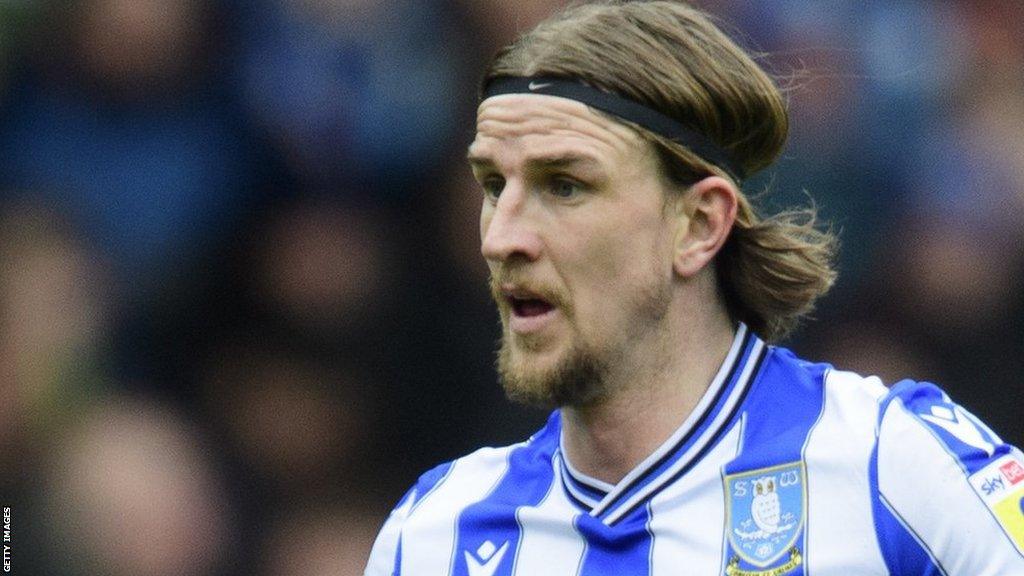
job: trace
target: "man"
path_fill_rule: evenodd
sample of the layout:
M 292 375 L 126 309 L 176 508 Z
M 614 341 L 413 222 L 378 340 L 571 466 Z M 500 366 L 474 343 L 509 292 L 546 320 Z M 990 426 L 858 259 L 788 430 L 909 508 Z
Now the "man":
M 880 381 L 810 363 L 767 343 L 782 337 L 832 284 L 832 237 L 798 214 L 759 219 L 739 188 L 741 178 L 771 163 L 784 145 L 788 124 L 782 97 L 765 73 L 699 11 L 676 1 L 584 4 L 543 23 L 497 55 L 486 74 L 469 161 L 482 188 L 481 243 L 504 328 L 497 366 L 508 395 L 515 400 L 557 407 L 545 427 L 522 445 L 478 451 L 424 474 L 386 521 L 369 560 L 367 575 L 683 575 L 1024 574 L 1024 465 L 1021 454 L 932 385 L 903 380 L 888 390 Z

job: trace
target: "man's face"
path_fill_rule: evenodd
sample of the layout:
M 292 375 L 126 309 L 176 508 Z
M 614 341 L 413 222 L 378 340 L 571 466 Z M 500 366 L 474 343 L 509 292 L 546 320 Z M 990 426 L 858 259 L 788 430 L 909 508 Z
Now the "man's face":
M 482 253 L 490 267 L 493 294 L 504 326 L 497 365 L 504 387 L 513 400 L 542 405 L 585 405 L 605 398 L 608 371 L 621 368 L 661 325 L 672 299 L 672 253 L 676 224 L 665 204 L 665 192 L 652 148 L 631 130 L 571 100 L 540 95 L 506 95 L 487 99 L 478 110 L 477 133 L 468 153 L 473 172 L 484 191 L 481 219 Z

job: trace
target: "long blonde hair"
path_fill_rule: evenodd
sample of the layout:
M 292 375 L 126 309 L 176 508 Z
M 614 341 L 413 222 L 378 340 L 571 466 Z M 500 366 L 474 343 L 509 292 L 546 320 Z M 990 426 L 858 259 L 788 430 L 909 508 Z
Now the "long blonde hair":
M 481 84 L 502 76 L 550 76 L 571 78 L 646 105 L 707 136 L 727 152 L 747 175 L 770 165 L 780 153 L 788 135 L 788 114 L 783 96 L 771 77 L 743 50 L 714 24 L 710 16 L 682 2 L 658 0 L 630 2 L 608 1 L 575 6 L 539 24 L 494 56 Z M 831 287 L 837 277 L 832 265 L 838 241 L 830 231 L 818 229 L 815 208 L 788 211 L 763 218 L 741 191 L 736 224 L 714 263 L 720 289 L 732 318 L 744 322 L 770 342 L 784 338 Z M 666 179 L 677 189 L 684 190 L 701 178 L 713 174 L 727 178 L 741 188 L 726 171 L 702 159 L 683 146 L 630 123 L 657 151 Z

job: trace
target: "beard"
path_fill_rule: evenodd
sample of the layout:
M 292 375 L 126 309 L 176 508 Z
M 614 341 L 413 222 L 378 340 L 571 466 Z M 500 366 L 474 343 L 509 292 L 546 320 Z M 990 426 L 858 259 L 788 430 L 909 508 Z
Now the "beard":
M 502 338 L 497 357 L 497 370 L 501 384 L 508 398 L 513 402 L 527 406 L 548 409 L 565 406 L 585 406 L 598 403 L 608 395 L 608 367 L 607 354 L 598 354 L 578 346 L 573 346 L 556 365 L 546 370 L 530 370 L 528 366 L 529 358 L 515 359 L 509 338 Z
M 631 324 L 616 332 L 622 337 L 614 342 L 599 346 L 589 342 L 578 333 L 574 334 L 573 342 L 553 366 L 542 370 L 531 365 L 530 342 L 520 342 L 518 355 L 507 329 L 507 317 L 510 312 L 502 303 L 497 286 L 499 282 L 492 278 L 491 291 L 502 315 L 502 336 L 497 353 L 496 367 L 500 382 L 508 398 L 517 404 L 546 409 L 568 406 L 583 407 L 598 404 L 613 393 L 612 367 L 622 366 L 632 344 L 640 341 L 643 336 L 661 326 L 670 306 L 672 296 L 668 285 L 655 283 L 638 290 L 635 298 L 625 307 L 633 311 Z M 573 306 L 561 293 L 537 290 L 547 301 L 555 303 L 570 322 L 574 316 Z

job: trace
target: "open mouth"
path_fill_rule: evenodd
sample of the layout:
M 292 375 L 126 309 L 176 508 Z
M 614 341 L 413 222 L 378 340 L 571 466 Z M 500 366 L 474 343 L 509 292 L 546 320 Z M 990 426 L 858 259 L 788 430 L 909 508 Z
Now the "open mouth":
M 514 315 L 521 317 L 533 317 L 540 316 L 550 311 L 555 307 L 543 299 L 535 298 L 523 298 L 512 296 L 509 299 Z
M 508 306 L 509 315 L 507 328 L 513 333 L 521 335 L 538 333 L 547 329 L 557 319 L 560 307 L 554 297 L 546 296 L 543 292 L 529 289 L 524 286 L 512 284 L 503 284 L 499 290 L 495 290 L 495 296 L 501 298 Z

